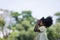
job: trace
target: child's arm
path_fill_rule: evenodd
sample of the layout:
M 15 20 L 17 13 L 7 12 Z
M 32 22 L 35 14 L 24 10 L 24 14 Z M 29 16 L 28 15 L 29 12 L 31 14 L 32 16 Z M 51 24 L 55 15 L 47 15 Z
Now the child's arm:
M 34 29 L 35 32 L 39 32 L 41 31 L 37 28 L 39 28 L 38 21 Z
M 35 32 L 39 32 L 41 31 L 37 28 L 40 27 L 36 24 L 35 28 L 34 29 Z

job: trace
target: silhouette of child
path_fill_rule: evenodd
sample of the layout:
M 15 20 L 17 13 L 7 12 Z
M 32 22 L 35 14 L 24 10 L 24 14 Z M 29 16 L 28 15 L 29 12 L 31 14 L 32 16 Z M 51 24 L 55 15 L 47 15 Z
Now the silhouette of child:
M 51 26 L 53 21 L 51 16 L 49 16 L 46 18 L 43 17 L 39 20 L 38 20 L 36 25 L 34 29 L 35 32 L 38 32 L 37 39 L 38 40 L 48 40 L 46 31 L 47 29 L 46 28 Z

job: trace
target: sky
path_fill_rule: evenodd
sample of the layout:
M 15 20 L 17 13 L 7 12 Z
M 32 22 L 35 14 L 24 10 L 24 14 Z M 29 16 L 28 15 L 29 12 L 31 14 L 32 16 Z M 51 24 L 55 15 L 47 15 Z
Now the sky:
M 26 10 L 31 10 L 32 12 L 33 17 L 34 17 L 38 19 L 40 19 L 42 17 L 52 16 L 55 23 L 56 18 L 57 17 L 53 15 L 57 12 L 60 12 L 60 0 L 0 0 L 0 9 L 5 9 L 19 12 Z

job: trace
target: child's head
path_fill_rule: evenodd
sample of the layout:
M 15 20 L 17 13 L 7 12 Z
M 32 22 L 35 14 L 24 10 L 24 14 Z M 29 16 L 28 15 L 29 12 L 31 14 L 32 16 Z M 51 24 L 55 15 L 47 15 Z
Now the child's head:
M 46 18 L 42 17 L 40 20 L 40 25 L 43 26 L 43 25 L 47 27 L 51 26 L 53 22 L 52 18 L 53 17 L 49 16 Z

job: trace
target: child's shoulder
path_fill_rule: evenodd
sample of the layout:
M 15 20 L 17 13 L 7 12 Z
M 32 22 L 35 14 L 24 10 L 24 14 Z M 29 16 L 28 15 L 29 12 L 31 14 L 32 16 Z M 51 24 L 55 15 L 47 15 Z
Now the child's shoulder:
M 45 26 L 41 26 L 38 28 L 46 29 L 46 27 Z
M 45 26 L 41 26 L 40 28 L 39 26 L 39 30 L 42 32 L 45 32 L 46 30 Z

